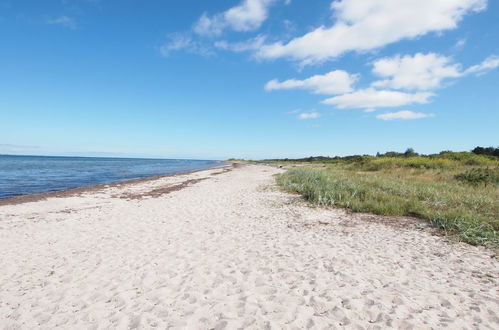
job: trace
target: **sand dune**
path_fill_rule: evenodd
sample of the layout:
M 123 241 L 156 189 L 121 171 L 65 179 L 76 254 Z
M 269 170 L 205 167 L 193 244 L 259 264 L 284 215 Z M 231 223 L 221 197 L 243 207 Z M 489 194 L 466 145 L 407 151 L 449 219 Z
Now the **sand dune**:
M 75 329 L 185 328 L 190 329 L 332 329 L 337 328 L 360 329 L 412 328 L 499 329 L 498 261 L 485 249 L 448 241 L 431 233 L 424 225 L 393 226 L 380 217 L 347 214 L 343 210 L 310 208 L 295 202 L 296 197 L 278 191 L 273 185 L 272 175 L 282 170 L 270 167 L 249 165 L 228 170 L 216 169 L 93 190 L 27 203 L 0 206 L 0 329 L 56 328 Z

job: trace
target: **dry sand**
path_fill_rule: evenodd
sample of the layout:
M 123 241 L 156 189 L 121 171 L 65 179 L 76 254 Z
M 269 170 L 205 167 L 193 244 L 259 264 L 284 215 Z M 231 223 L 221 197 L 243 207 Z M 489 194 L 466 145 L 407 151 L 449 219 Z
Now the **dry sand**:
M 314 209 L 295 202 L 296 197 L 280 192 L 274 188 L 272 175 L 283 170 L 270 167 L 248 165 L 228 170 L 216 169 L 91 190 L 25 203 L 0 206 L 0 328 L 7 329 L 116 329 L 142 328 L 233 329 L 332 329 L 337 328 L 360 329 L 412 328 L 499 329 L 498 261 L 485 249 L 448 241 L 431 233 L 424 225 L 392 226 L 381 217 L 354 215 L 336 209 Z

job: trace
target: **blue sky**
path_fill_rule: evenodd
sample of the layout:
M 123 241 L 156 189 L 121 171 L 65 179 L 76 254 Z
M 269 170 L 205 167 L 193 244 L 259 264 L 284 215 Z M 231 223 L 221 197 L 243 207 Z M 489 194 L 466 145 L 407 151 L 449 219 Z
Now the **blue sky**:
M 412 148 L 425 153 L 447 150 L 469 150 L 478 145 L 499 145 L 499 2 L 480 0 L 238 0 L 228 1 L 121 0 L 0 0 L 0 153 L 18 154 L 85 155 L 224 159 L 229 157 L 262 158 L 360 154 Z

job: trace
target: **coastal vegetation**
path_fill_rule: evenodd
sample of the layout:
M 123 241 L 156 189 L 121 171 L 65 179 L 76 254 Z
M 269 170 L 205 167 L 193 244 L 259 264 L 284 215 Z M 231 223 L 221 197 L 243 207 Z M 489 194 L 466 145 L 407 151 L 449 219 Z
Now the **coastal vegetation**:
M 291 160 L 272 160 L 281 164 L 294 164 L 299 165 L 278 176 L 277 183 L 285 190 L 303 195 L 310 203 L 320 206 L 335 206 L 344 207 L 356 212 L 368 212 L 382 215 L 413 216 L 425 219 L 449 234 L 463 241 L 476 245 L 499 247 L 499 240 L 497 234 L 499 230 L 499 165 L 498 148 L 483 148 L 477 147 L 471 152 L 453 152 L 447 151 L 431 155 L 420 155 L 410 148 L 404 153 L 390 152 L 374 156 L 322 157 L 313 157 Z

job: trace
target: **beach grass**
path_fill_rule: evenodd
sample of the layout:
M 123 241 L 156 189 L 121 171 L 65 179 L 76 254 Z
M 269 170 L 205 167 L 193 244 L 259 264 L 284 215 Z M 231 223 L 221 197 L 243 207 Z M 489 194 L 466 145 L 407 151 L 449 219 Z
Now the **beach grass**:
M 425 219 L 460 240 L 475 245 L 483 245 L 498 248 L 499 244 L 498 234 L 499 228 L 499 160 L 478 155 L 465 155 L 461 158 L 399 157 L 362 157 L 356 161 L 346 160 L 338 161 L 320 168 L 309 166 L 304 166 L 291 169 L 277 177 L 277 184 L 287 191 L 301 194 L 311 203 L 321 206 L 335 206 L 344 207 L 356 212 L 367 212 L 382 215 L 413 216 Z

